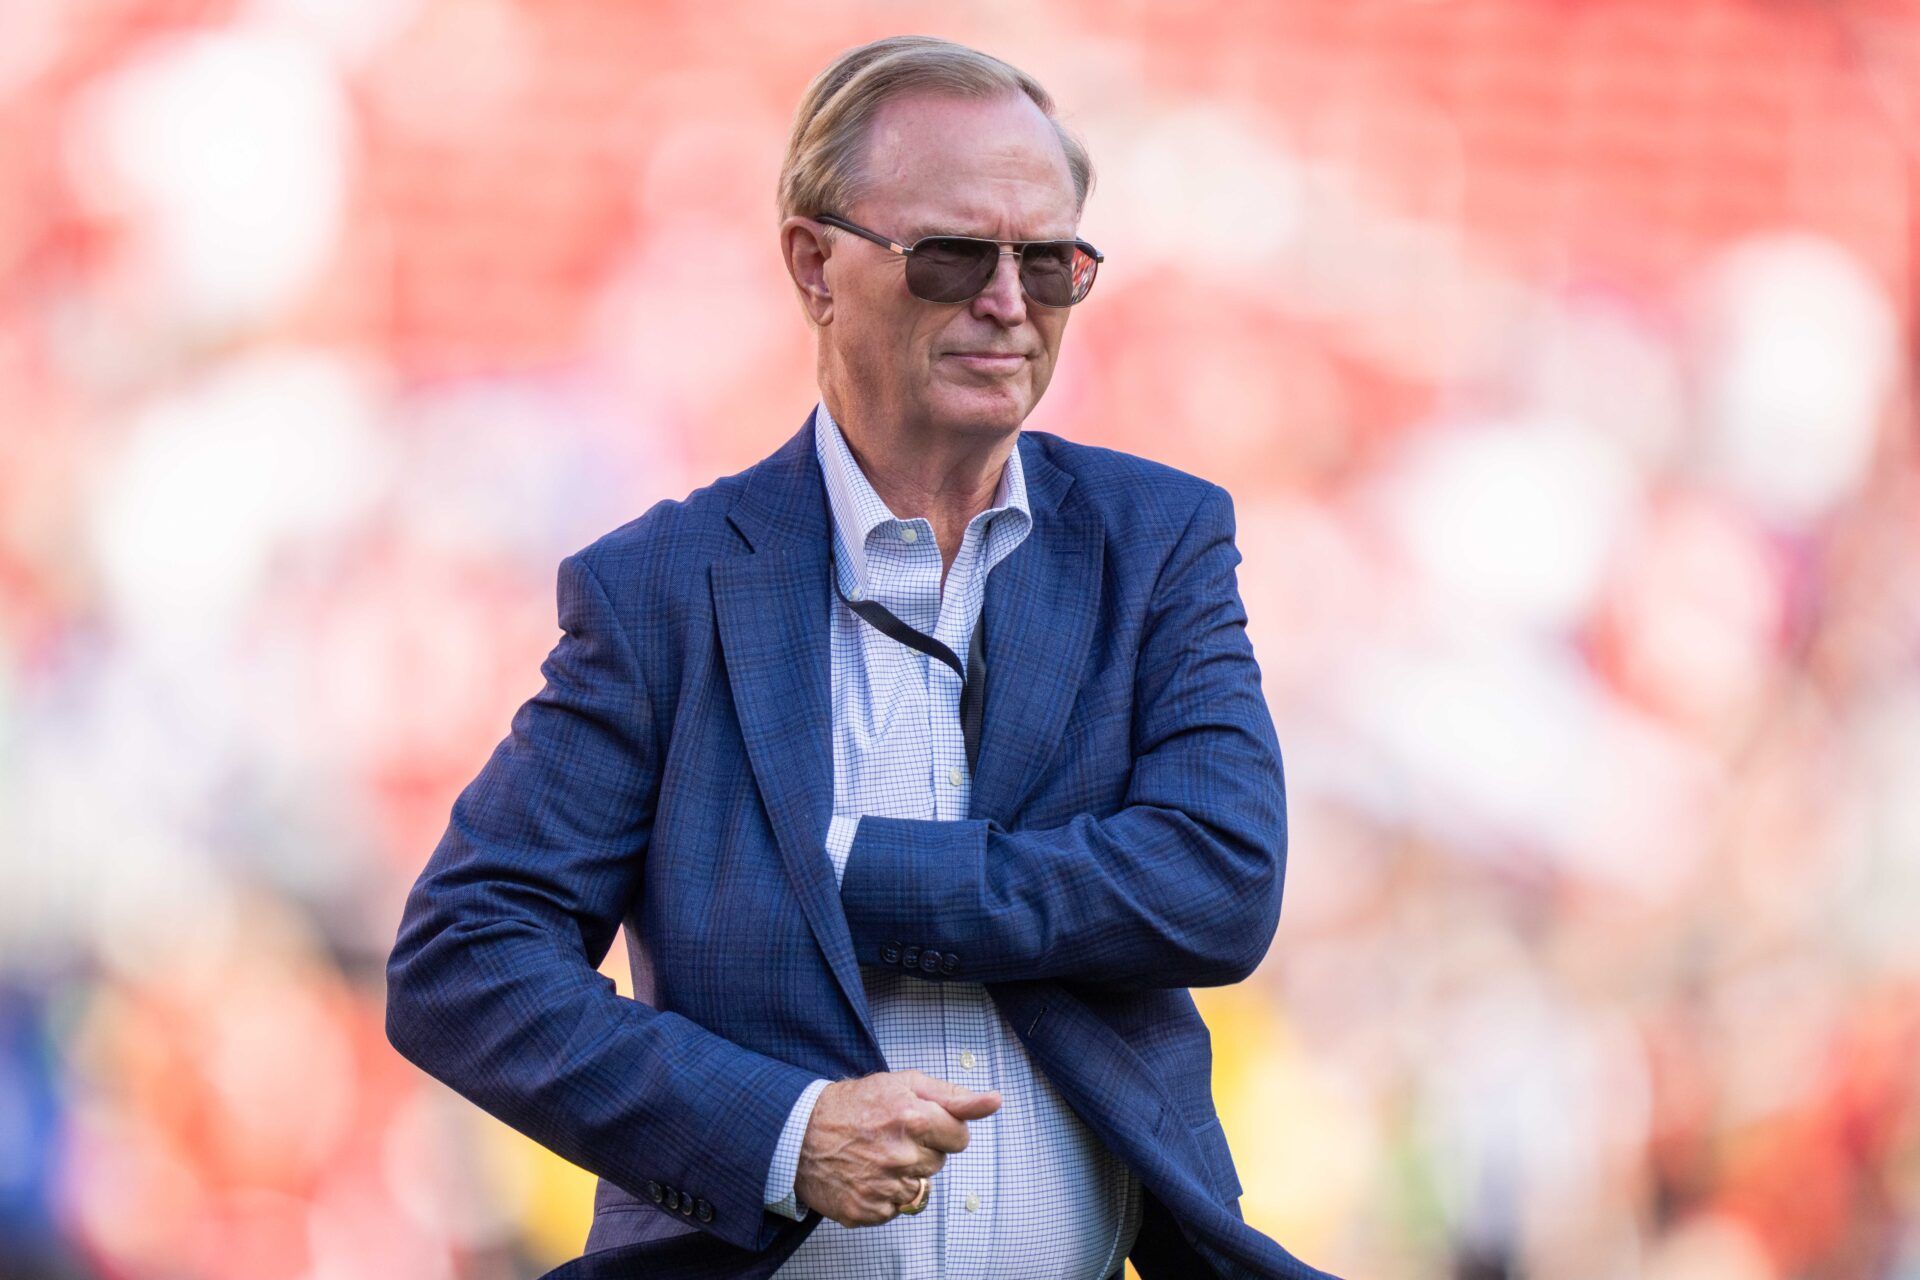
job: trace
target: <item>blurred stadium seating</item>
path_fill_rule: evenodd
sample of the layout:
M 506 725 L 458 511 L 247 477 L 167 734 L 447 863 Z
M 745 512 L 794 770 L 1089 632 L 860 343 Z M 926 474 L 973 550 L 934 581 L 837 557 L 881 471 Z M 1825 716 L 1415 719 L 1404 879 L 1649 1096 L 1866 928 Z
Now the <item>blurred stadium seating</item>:
M 384 1041 L 382 967 L 405 891 L 553 645 L 558 559 L 654 503 L 751 463 L 794 431 L 814 399 L 811 343 L 776 254 L 773 186 L 790 112 L 809 76 L 842 47 L 897 30 L 975 42 L 1039 75 L 1092 150 L 1099 178 L 1081 230 L 1108 258 L 1032 426 L 1154 457 L 1223 482 L 1236 497 L 1243 594 L 1287 764 L 1291 834 L 1287 908 L 1267 963 L 1243 986 L 1200 992 L 1248 1218 L 1311 1262 L 1359 1279 L 1860 1280 L 1920 1277 L 1920 497 L 1913 451 L 1920 9 L 1890 0 L 1300 0 L 1296 3 L 658 4 L 627 0 L 11 0 L 0 12 L 0 1274 L 49 1280 L 485 1280 L 533 1274 L 580 1251 L 593 1181 L 408 1067 Z

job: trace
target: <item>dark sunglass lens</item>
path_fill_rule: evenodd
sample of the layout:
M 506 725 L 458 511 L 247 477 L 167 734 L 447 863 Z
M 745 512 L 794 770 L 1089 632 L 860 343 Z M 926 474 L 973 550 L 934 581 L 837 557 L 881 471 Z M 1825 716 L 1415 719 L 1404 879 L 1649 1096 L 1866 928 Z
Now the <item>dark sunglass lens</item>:
M 1099 262 L 1093 253 L 1074 240 L 1031 245 L 1026 251 L 1023 266 L 1023 280 L 1028 295 L 1043 305 L 1062 307 L 1074 305 L 1086 297 L 1091 288 Z
M 1066 306 L 1077 301 L 1075 259 L 1084 255 L 1070 241 L 1031 245 L 1024 250 L 1022 261 L 1022 282 L 1030 296 L 1045 306 Z
M 963 301 L 981 292 L 998 262 L 998 246 L 988 242 L 958 238 L 929 237 L 916 243 L 907 263 L 907 283 L 911 292 L 923 300 L 940 303 Z

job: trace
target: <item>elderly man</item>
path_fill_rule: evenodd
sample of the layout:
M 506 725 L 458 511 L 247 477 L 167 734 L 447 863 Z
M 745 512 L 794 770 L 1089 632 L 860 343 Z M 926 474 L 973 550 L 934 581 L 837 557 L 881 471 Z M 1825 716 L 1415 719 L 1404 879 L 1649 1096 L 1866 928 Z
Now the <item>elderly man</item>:
M 1076 234 L 1092 168 L 1035 80 L 999 60 L 945 40 L 900 36 L 849 50 L 816 78 L 799 108 L 779 189 L 783 259 L 817 339 L 820 400 L 787 443 L 757 465 L 651 510 L 560 563 L 560 639 L 507 738 L 455 803 L 449 827 L 410 895 L 389 965 L 388 1036 L 405 1056 L 491 1113 L 601 1178 L 585 1254 L 550 1277 L 993 1277 L 1002 1280 L 1107 1280 L 1131 1257 L 1141 1277 L 1322 1276 L 1243 1222 L 1235 1167 L 1210 1098 L 1210 1038 L 1186 988 L 1243 980 L 1268 950 L 1280 910 L 1286 835 L 1281 757 L 1243 624 L 1229 494 L 1204 478 L 1021 426 L 1049 384 L 1071 307 L 1086 298 L 1102 256 Z M 625 925 L 638 1001 L 622 1000 L 596 969 Z

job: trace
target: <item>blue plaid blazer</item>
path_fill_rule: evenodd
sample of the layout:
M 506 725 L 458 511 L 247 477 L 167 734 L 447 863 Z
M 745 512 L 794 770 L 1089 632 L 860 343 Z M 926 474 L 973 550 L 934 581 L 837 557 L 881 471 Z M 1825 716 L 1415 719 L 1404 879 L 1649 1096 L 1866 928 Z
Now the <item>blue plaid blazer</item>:
M 1211 1101 L 1211 1041 L 1187 988 L 1242 981 L 1267 953 L 1280 915 L 1287 834 L 1281 756 L 1237 595 L 1233 508 L 1224 488 L 1159 463 L 1029 429 L 1019 433 L 1033 533 L 989 575 L 984 602 L 988 680 L 980 758 L 965 822 L 862 817 L 840 887 L 824 848 L 833 802 L 829 657 L 831 525 L 811 416 L 762 462 L 650 510 L 560 562 L 559 640 L 542 665 L 545 686 L 514 713 L 509 733 L 453 804 L 449 825 L 408 896 L 387 970 L 386 1034 L 403 1056 L 499 1119 L 600 1178 L 585 1252 L 546 1280 L 765 1278 L 823 1219 L 788 1220 L 763 1210 L 765 1178 L 787 1113 L 809 1081 L 885 1071 L 858 969 L 919 947 L 922 979 L 983 982 L 1041 1071 L 1144 1184 L 1142 1225 L 1130 1258 L 1143 1278 L 1325 1276 L 1243 1222 L 1236 1169 Z M 638 1000 L 624 1000 L 598 968 L 624 924 Z

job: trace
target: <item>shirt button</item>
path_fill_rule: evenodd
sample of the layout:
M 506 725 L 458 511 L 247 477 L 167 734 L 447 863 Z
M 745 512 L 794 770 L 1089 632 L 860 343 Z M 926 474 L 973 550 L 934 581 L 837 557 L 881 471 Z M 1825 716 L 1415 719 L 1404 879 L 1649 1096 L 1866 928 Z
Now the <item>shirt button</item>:
M 856 601 L 863 599 L 863 588 L 857 585 L 849 594 L 849 598 Z
M 948 777 L 951 785 L 955 787 L 961 786 L 963 781 L 963 775 L 961 770 L 957 767 L 950 767 Z
M 967 1192 L 964 1202 L 967 1212 L 978 1212 L 980 1205 L 980 1199 L 977 1193 L 971 1192 Z
M 963 1051 L 960 1056 L 960 1063 L 963 1068 L 970 1069 L 974 1067 L 976 1062 L 975 1055 L 970 1051 Z
M 902 540 L 908 543 L 916 542 L 919 535 L 917 529 L 910 525 L 902 527 L 900 536 Z

